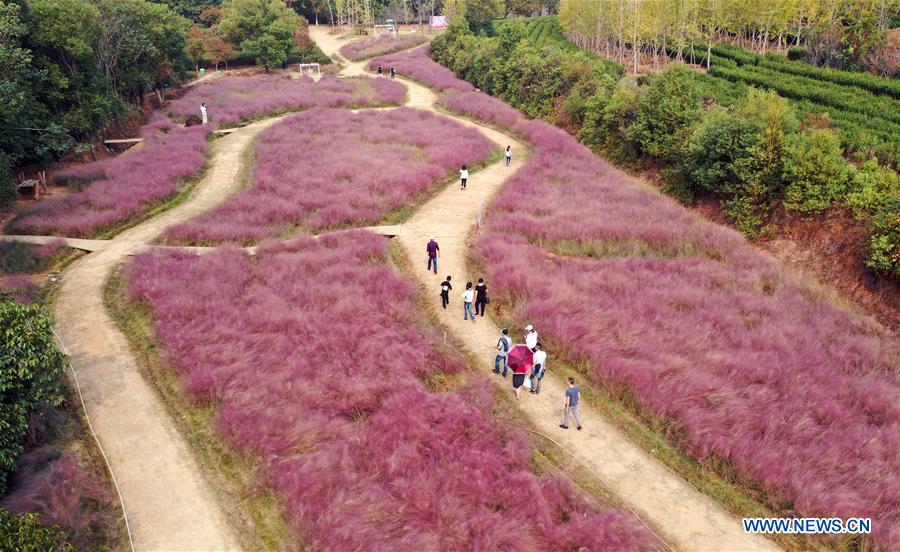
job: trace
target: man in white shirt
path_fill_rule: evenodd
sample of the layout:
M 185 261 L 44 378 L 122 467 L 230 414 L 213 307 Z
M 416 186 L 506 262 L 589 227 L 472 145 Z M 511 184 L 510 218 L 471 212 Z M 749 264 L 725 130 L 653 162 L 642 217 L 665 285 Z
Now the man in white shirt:
M 207 106 L 205 102 L 203 102 L 200 107 L 202 119 L 202 124 L 204 125 L 208 125 L 208 115 Z
M 535 353 L 538 340 L 538 334 L 530 324 L 526 326 L 525 341 L 526 346 Z
M 531 377 L 532 383 L 531 393 L 536 394 L 540 393 L 540 384 L 545 374 L 547 353 L 544 352 L 542 344 L 540 342 L 536 344 L 536 350 L 533 356 L 533 368 Z

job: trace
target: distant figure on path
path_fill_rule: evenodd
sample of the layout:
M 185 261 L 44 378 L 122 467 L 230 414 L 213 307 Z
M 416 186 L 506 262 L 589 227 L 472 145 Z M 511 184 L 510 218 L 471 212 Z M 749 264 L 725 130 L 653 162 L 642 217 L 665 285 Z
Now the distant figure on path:
M 438 244 L 433 236 L 431 236 L 428 243 L 426 247 L 428 258 L 427 270 L 433 269 L 434 274 L 437 274 L 437 264 L 439 251 L 440 249 Z
M 511 152 L 511 146 L 508 145 L 505 151 L 505 156 L 506 166 L 510 166 L 511 162 L 512 155 Z
M 574 378 L 570 377 L 568 379 L 568 388 L 565 393 L 566 400 L 563 423 L 559 427 L 564 429 L 568 429 L 568 422 L 570 413 L 574 417 L 578 430 L 583 429 L 578 414 L 578 406 L 580 402 L 580 389 L 575 383 Z
M 383 74 L 383 69 L 381 65 L 378 65 L 377 68 L 377 74 L 380 76 L 384 75 Z
M 440 294 L 442 302 L 442 306 L 445 310 L 449 302 L 449 293 L 452 289 L 451 281 L 451 277 L 449 274 L 441 285 L 441 290 Z
M 507 375 L 508 367 L 507 357 L 513 341 L 508 337 L 509 332 L 508 328 L 503 328 L 501 331 L 502 335 L 498 341 L 497 347 L 498 353 L 495 359 L 495 367 L 493 372 L 497 374 L 501 373 L 500 366 L 501 362 L 503 366 L 502 373 L 504 379 Z
M 467 282 L 466 286 L 466 290 L 462 293 L 462 297 L 464 302 L 464 320 L 468 320 L 470 316 L 473 323 L 476 322 L 475 316 L 472 310 L 472 303 L 474 299 L 474 292 L 472 289 L 472 282 Z
M 208 125 L 208 113 L 207 104 L 204 102 L 202 102 L 200 107 L 202 122 L 203 125 Z
M 390 70 L 390 77 L 391 79 L 395 79 L 396 75 L 396 69 L 393 67 L 391 67 Z
M 537 350 L 534 354 L 533 359 L 534 364 L 531 377 L 532 383 L 531 394 L 539 394 L 540 390 L 540 385 L 545 373 L 547 352 L 543 352 L 543 345 L 539 342 L 536 346 Z
M 533 326 L 529 324 L 525 328 L 526 332 L 524 337 L 526 345 L 532 352 L 536 352 L 536 349 L 538 341 L 538 333 L 534 330 Z
M 466 189 L 468 177 L 469 176 L 466 164 L 461 166 L 460 173 L 461 189 Z
M 487 287 L 484 282 L 483 278 L 479 278 L 476 286 L 475 287 L 476 294 L 475 301 L 475 313 L 483 317 L 484 316 L 485 306 L 490 302 L 487 293 Z

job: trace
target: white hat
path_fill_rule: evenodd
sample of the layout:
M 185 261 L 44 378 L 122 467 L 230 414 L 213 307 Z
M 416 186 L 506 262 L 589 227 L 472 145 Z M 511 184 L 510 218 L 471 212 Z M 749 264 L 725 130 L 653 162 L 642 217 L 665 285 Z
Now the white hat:
M 525 328 L 526 331 L 531 331 L 533 330 L 533 326 L 529 324 Z
M 435 237 L 434 236 L 429 236 L 429 240 L 433 240 L 431 241 L 435 240 Z

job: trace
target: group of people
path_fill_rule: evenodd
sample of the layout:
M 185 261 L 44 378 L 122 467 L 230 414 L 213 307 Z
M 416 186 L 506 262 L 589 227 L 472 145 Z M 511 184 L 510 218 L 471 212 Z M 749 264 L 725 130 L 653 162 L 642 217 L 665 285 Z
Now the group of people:
M 526 347 L 532 351 L 532 367 L 529 374 L 525 363 L 518 363 L 512 370 L 512 385 L 516 394 L 516 399 L 520 400 L 522 387 L 529 388 L 531 394 L 539 394 L 542 381 L 546 373 L 547 365 L 547 355 L 542 344 L 539 340 L 538 333 L 530 323 L 525 328 L 523 336 Z M 580 401 L 580 389 L 575 383 L 575 379 L 569 376 L 565 399 L 563 421 L 559 428 L 568 429 L 570 416 L 574 418 L 578 430 L 583 429 L 578 412 L 578 405 Z M 495 358 L 493 373 L 506 377 L 508 372 L 508 355 L 513 346 L 508 328 L 503 328 L 496 346 L 498 352 Z
M 464 310 L 464 320 L 470 320 L 476 323 L 476 315 L 483 317 L 490 300 L 487 293 L 487 286 L 483 278 L 479 278 L 475 286 L 471 281 L 466 283 L 465 290 L 462 295 Z M 432 271 L 436 274 L 440 247 L 432 235 L 426 247 L 427 257 L 427 270 Z M 451 284 L 452 276 L 448 275 L 440 286 L 440 293 L 442 308 L 446 309 L 450 300 L 449 292 L 453 289 Z
M 396 71 L 395 67 L 391 66 L 389 70 L 390 78 L 395 80 L 396 76 Z M 383 74 L 383 68 L 380 64 L 377 67 L 377 74 L 380 76 L 384 75 Z

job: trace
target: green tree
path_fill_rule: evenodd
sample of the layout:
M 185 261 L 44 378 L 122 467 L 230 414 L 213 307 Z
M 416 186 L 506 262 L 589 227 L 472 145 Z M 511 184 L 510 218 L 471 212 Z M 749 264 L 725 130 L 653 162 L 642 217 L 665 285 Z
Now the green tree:
M 874 220 L 873 231 L 869 246 L 869 258 L 866 264 L 880 272 L 895 277 L 900 277 L 900 198 L 892 198 L 876 216 Z
M 493 20 L 504 16 L 505 12 L 505 8 L 503 0 L 465 0 L 465 17 L 471 29 L 476 32 L 483 31 L 490 29 Z
M 290 45 L 271 34 L 264 34 L 255 41 L 254 48 L 257 53 L 256 63 L 268 70 L 280 66 L 286 62 L 290 47 Z
M 818 212 L 824 210 L 845 194 L 851 171 L 849 164 L 843 157 L 838 138 L 830 129 L 813 128 L 790 137 L 784 161 L 784 178 L 787 183 L 784 202 L 786 208 L 804 213 Z
M 222 6 L 222 17 L 216 31 L 228 42 L 239 47 L 244 51 L 257 54 L 257 63 L 268 70 L 285 62 L 288 55 L 294 47 L 294 33 L 302 23 L 299 16 L 287 7 L 279 0 L 226 0 Z
M 692 74 L 685 67 L 673 66 L 654 78 L 638 104 L 635 121 L 628 130 L 628 137 L 639 143 L 645 152 L 663 161 L 678 162 L 683 152 L 682 144 L 684 144 L 692 126 L 698 120 L 700 113 L 700 97 Z
M 41 404 L 58 405 L 62 402 L 61 378 L 69 360 L 55 346 L 52 335 L 52 320 L 45 308 L 39 305 L 23 305 L 0 293 L 0 490 L 5 486 L 7 478 L 23 449 L 23 441 L 27 428 L 27 416 Z
M 16 184 L 11 174 L 12 168 L 12 160 L 10 156 L 0 151 L 0 208 L 6 208 L 14 205 L 18 194 Z
M 57 526 L 47 527 L 40 523 L 40 516 L 34 513 L 27 513 L 19 515 L 13 514 L 6 509 L 0 508 L 0 549 L 21 552 L 68 552 L 75 549 L 65 541 L 65 535 Z

